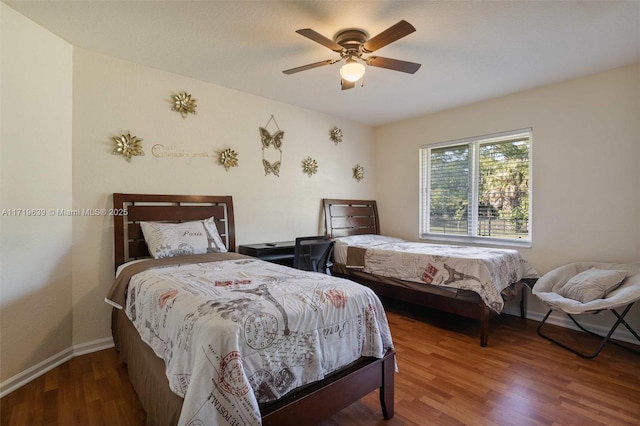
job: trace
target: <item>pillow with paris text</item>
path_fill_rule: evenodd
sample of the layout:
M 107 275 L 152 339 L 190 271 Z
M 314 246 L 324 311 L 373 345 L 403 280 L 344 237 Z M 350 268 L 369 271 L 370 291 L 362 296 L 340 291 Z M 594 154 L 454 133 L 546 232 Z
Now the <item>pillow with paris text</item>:
M 200 254 L 214 252 L 226 252 L 227 249 L 223 243 L 216 226 L 213 217 L 205 220 L 179 223 L 139 222 L 150 253 L 156 259 L 161 258 L 179 256 L 193 254 Z

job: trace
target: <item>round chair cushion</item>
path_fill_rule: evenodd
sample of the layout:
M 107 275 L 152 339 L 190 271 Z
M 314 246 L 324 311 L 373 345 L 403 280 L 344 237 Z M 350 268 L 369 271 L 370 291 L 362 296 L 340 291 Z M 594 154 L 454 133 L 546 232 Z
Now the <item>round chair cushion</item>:
M 615 263 L 583 262 L 576 262 L 555 269 L 543 275 L 536 283 L 532 291 L 545 305 L 552 309 L 558 309 L 570 314 L 578 314 L 606 309 L 612 309 L 626 305 L 640 299 L 640 262 L 623 264 Z M 584 286 L 580 295 L 580 286 Z M 590 281 L 590 285 L 584 281 Z

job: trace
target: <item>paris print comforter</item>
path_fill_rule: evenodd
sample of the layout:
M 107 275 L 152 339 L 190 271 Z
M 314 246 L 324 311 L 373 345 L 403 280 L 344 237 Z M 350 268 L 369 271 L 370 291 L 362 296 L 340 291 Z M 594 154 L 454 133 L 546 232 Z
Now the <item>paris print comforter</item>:
M 400 239 L 376 235 L 358 235 L 347 237 L 337 238 L 334 253 L 336 262 L 345 263 L 347 268 L 359 269 L 367 273 L 430 285 L 436 285 L 456 289 L 470 290 L 478 294 L 487 306 L 498 313 L 502 311 L 505 303 L 500 293 L 512 284 L 526 278 L 537 278 L 538 274 L 532 265 L 522 257 L 517 250 L 466 246 L 454 246 L 405 241 Z
M 316 273 L 301 271 L 251 258 L 235 258 L 230 260 L 156 267 L 133 275 L 126 290 L 125 311 L 143 339 L 166 364 L 166 372 L 172 391 L 185 398 L 179 425 L 258 425 L 261 421 L 258 404 L 277 399 L 295 388 L 318 380 L 363 356 L 381 358 L 393 345 L 384 310 L 378 298 L 370 289 L 347 280 Z

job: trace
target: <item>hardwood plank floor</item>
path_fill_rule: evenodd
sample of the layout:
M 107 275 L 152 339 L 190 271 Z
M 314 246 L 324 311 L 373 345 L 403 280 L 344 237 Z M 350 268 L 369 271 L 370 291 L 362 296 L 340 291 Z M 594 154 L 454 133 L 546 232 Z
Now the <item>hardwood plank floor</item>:
M 539 337 L 536 332 L 536 322 L 506 315 L 492 319 L 488 348 L 480 348 L 478 338 L 479 326 L 477 322 L 433 311 L 419 312 L 385 301 L 397 355 L 398 373 L 395 378 L 395 417 L 388 421 L 382 419 L 377 392 L 371 394 L 325 421 L 321 426 L 340 425 L 501 425 L 640 425 L 640 355 L 609 344 L 595 360 L 585 360 Z M 120 364 L 114 348 L 74 358 L 0 400 L 0 425 L 144 425 L 146 417 L 128 380 L 126 367 Z M 586 338 L 593 347 L 594 341 L 583 334 L 549 325 L 549 330 L 558 337 L 579 345 Z

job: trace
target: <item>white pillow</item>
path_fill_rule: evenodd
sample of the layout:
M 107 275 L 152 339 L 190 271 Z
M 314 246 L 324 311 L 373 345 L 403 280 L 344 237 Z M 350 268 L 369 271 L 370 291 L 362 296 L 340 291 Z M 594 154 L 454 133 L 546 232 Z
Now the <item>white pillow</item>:
M 162 258 L 193 254 L 198 254 L 214 252 L 226 252 L 227 250 L 221 239 L 216 227 L 213 217 L 202 221 L 196 221 L 179 223 L 175 224 L 169 223 L 147 222 L 139 222 L 150 253 L 155 258 Z
M 355 235 L 344 237 L 339 237 L 335 238 L 336 243 L 341 242 L 350 245 L 359 245 L 368 247 L 372 247 L 379 244 L 396 243 L 401 243 L 406 241 L 399 238 L 386 236 L 382 235 L 372 234 L 361 234 L 359 235 Z
M 553 289 L 556 293 L 563 297 L 573 299 L 584 303 L 603 298 L 617 287 L 626 278 L 626 272 L 618 270 L 597 269 L 592 267 L 570 278 L 562 287 Z

